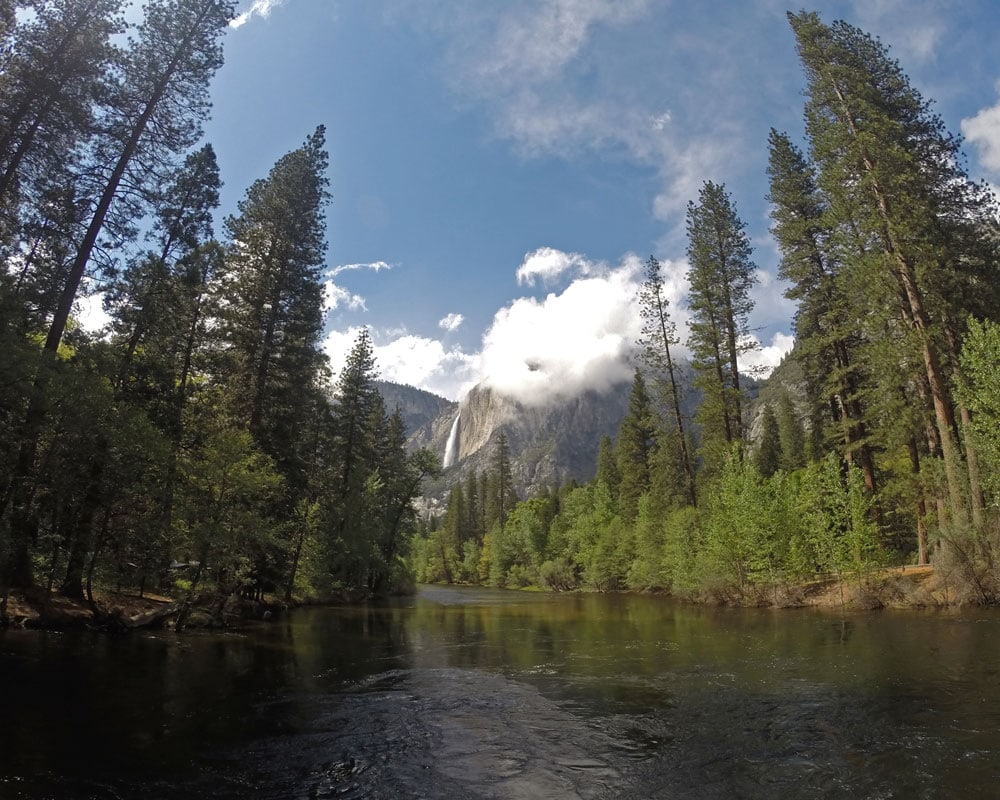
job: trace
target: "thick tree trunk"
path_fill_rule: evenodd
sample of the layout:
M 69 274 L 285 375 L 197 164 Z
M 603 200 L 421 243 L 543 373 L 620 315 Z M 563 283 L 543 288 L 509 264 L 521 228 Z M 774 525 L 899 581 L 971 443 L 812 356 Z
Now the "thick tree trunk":
M 93 552 L 95 539 L 94 522 L 103 500 L 102 478 L 107 459 L 107 442 L 101 437 L 98 446 L 98 450 L 92 462 L 86 490 L 77 518 L 71 540 L 66 576 L 60 587 L 60 593 L 71 598 L 84 599 L 84 573 L 88 555 Z

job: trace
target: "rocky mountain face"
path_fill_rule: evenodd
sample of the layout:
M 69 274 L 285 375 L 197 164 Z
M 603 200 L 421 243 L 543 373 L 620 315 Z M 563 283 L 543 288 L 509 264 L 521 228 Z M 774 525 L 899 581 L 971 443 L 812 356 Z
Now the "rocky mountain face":
M 407 385 L 383 381 L 376 381 L 376 386 L 385 403 L 386 409 L 390 414 L 398 408 L 402 415 L 409 439 L 411 447 L 416 448 L 427 446 L 439 436 L 436 426 L 440 420 L 453 417 L 459 404 L 432 393 Z
M 440 455 L 446 468 L 440 485 L 443 490 L 472 471 L 480 472 L 488 468 L 501 428 L 507 437 L 514 481 L 520 495 L 525 496 L 544 486 L 556 486 L 572 479 L 583 482 L 593 478 L 599 442 L 604 435 L 614 437 L 627 410 L 630 385 L 627 381 L 604 393 L 590 392 L 542 406 L 526 405 L 482 385 L 473 388 L 458 404 L 412 387 L 380 383 L 379 388 L 390 411 L 397 406 L 401 409 L 413 447 L 429 447 Z

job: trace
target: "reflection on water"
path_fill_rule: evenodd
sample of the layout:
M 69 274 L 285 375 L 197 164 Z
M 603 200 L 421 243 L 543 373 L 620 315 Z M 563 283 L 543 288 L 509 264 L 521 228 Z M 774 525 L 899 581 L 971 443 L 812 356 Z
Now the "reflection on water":
M 379 608 L 301 609 L 283 621 L 238 634 L 110 636 L 9 631 L 0 635 L 0 798 L 166 797 L 372 798 L 993 798 L 1000 792 L 1000 619 L 995 611 L 954 614 L 889 613 L 849 616 L 812 612 L 703 609 L 647 597 L 531 594 L 427 587 L 413 600 Z

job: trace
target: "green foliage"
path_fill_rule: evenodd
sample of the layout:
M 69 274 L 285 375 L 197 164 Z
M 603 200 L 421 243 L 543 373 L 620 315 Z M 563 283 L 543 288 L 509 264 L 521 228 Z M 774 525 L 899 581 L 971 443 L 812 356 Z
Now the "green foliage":
M 844 465 L 833 453 L 821 462 L 811 465 L 804 475 L 798 498 L 798 512 L 802 527 L 802 540 L 796 544 L 805 550 L 797 557 L 812 560 L 820 572 L 831 572 L 841 577 L 849 573 L 855 575 L 859 581 L 872 569 L 882 563 L 883 557 L 879 541 L 880 535 L 872 514 L 872 500 L 865 490 L 863 478 L 858 468 Z
M 282 480 L 271 460 L 256 448 L 249 432 L 226 427 L 218 422 L 209 420 L 200 450 L 185 455 L 179 466 L 183 488 L 179 498 L 176 523 L 180 534 L 180 551 L 198 563 L 194 586 L 205 573 L 213 575 L 220 590 L 227 594 L 250 585 L 261 560 L 275 557 L 282 547 L 278 525 L 268 514 L 269 501 L 280 491 Z
M 1000 325 L 993 322 L 970 319 L 961 355 L 961 362 L 964 378 L 958 387 L 961 399 L 971 412 L 971 427 L 968 432 L 981 458 L 983 481 L 991 503 L 995 507 L 1000 505 Z
M 780 398 L 776 415 L 781 453 L 781 468 L 787 472 L 791 472 L 804 466 L 806 462 L 806 434 L 803 424 L 798 415 L 788 392 L 783 392 Z
M 650 400 L 642 374 L 637 369 L 634 375 L 628 410 L 620 426 L 616 448 L 619 481 L 617 497 L 620 514 L 626 523 L 631 524 L 638 514 L 639 499 L 650 488 L 650 466 L 655 446 L 655 425 Z
M 782 537 L 786 534 L 780 527 L 780 499 L 771 483 L 764 480 L 756 467 L 736 449 L 725 465 L 702 520 L 698 567 L 703 585 L 711 591 L 725 593 L 734 590 L 742 597 L 750 596 L 761 587 L 773 585 L 781 578 Z

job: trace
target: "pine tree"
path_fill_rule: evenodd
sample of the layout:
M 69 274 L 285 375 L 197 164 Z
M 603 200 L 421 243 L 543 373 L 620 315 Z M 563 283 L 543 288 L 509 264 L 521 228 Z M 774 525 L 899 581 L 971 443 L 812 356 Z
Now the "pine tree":
M 481 544 L 485 533 L 484 510 L 481 501 L 480 482 L 476 470 L 471 470 L 467 476 L 464 490 L 467 510 L 467 520 L 466 524 L 470 537 L 476 542 Z
M 120 81 L 115 88 L 101 124 L 102 136 L 96 141 L 92 172 L 96 176 L 93 213 L 70 267 L 44 345 L 52 354 L 58 348 L 78 290 L 99 238 L 108 223 L 123 215 L 121 226 L 129 229 L 139 210 L 133 204 L 136 198 L 144 201 L 165 167 L 197 141 L 209 108 L 208 85 L 222 62 L 221 37 L 234 13 L 232 0 L 152 0 L 145 7 L 145 17 L 135 42 L 123 55 Z M 127 198 L 123 208 L 113 208 L 122 194 Z
M 0 207 L 15 215 L 18 200 L 38 202 L 55 166 L 72 164 L 81 157 L 81 147 L 92 135 L 95 110 L 115 65 L 117 55 L 110 38 L 122 32 L 122 0 L 51 0 L 36 6 L 34 16 L 18 28 L 16 39 L 7 57 L 0 88 Z
M 781 469 L 790 472 L 805 466 L 805 431 L 803 425 L 798 416 L 794 405 L 787 391 L 782 393 L 779 399 L 776 415 L 781 449 Z
M 857 462 L 863 471 L 869 492 L 874 492 L 877 485 L 874 457 L 869 439 L 867 416 L 860 396 L 868 380 L 861 367 L 862 329 L 845 288 L 840 280 L 842 269 L 833 243 L 835 222 L 816 182 L 813 169 L 787 136 L 772 129 L 769 139 L 769 166 L 772 230 L 782 255 L 778 275 L 791 284 L 784 294 L 798 303 L 793 322 L 796 336 L 796 355 L 805 366 L 814 403 L 830 408 L 831 421 L 840 429 L 845 457 Z
M 597 457 L 597 463 L 595 480 L 604 483 L 613 499 L 617 503 L 619 489 L 621 478 L 619 470 L 613 441 L 610 436 L 604 435 L 600 440 Z
M 130 234 L 164 168 L 196 141 L 208 107 L 208 82 L 222 62 L 220 38 L 233 14 L 229 0 L 153 0 L 145 6 L 145 19 L 134 42 L 122 56 L 119 79 L 111 92 L 85 173 L 89 185 L 81 188 L 94 202 L 87 210 L 83 233 L 59 278 L 59 289 L 43 347 L 47 358 L 36 374 L 20 431 L 20 448 L 0 506 L 0 517 L 10 518 L 11 544 L 0 575 L 4 586 L 28 586 L 32 583 L 30 547 L 38 528 L 35 475 L 39 444 L 48 411 L 52 369 L 77 293 L 102 233 L 114 232 L 120 241 Z
M 413 501 L 419 494 L 424 478 L 440 476 L 441 464 L 436 454 L 425 448 L 408 453 L 405 423 L 398 407 L 386 420 L 382 451 L 375 466 L 379 484 L 378 505 L 381 512 L 374 534 L 374 552 L 373 565 L 369 574 L 368 589 L 372 596 L 384 595 L 393 585 L 398 575 L 397 557 L 405 553 L 416 523 Z
M 764 408 L 761 417 L 761 431 L 756 450 L 756 465 L 759 472 L 764 478 L 770 478 L 783 466 L 784 455 L 778 419 L 771 405 L 767 404 Z
M 371 510 L 365 490 L 378 464 L 379 431 L 377 426 L 384 417 L 384 404 L 374 383 L 376 376 L 373 346 L 367 330 L 362 329 L 337 380 L 331 412 L 332 451 L 329 457 L 330 467 L 329 487 L 324 498 L 328 531 L 326 543 L 328 570 L 340 579 L 352 585 L 367 584 L 368 557 L 367 536 L 370 530 Z
M 123 349 L 117 382 L 120 386 L 130 378 L 137 349 L 143 344 L 160 351 L 165 361 L 175 367 L 182 354 L 190 328 L 198 323 L 193 317 L 197 315 L 211 276 L 203 267 L 206 247 L 213 237 L 212 216 L 219 203 L 220 178 L 215 154 L 211 145 L 206 145 L 189 155 L 163 190 L 156 203 L 155 220 L 151 236 L 153 247 L 135 258 L 109 291 L 109 303 L 115 318 L 113 329 L 121 339 Z M 156 386 L 155 392 L 169 394 L 177 379 L 175 370 L 171 370 L 166 385 Z
M 697 385 L 704 394 L 699 416 L 702 427 L 702 447 L 707 461 L 718 468 L 724 459 L 731 443 L 744 438 L 744 400 L 738 369 L 738 357 L 756 347 L 749 335 L 748 318 L 754 304 L 749 293 L 756 281 L 756 268 L 751 259 L 751 248 L 744 224 L 738 217 L 729 195 L 721 185 L 706 181 L 700 192 L 698 203 L 689 202 L 687 213 L 688 246 L 691 320 L 688 343 L 692 352 Z
M 680 341 L 676 334 L 676 326 L 670 316 L 661 264 L 651 255 L 645 265 L 645 278 L 639 293 L 640 312 L 643 320 L 642 337 L 639 343 L 642 348 L 642 357 L 667 408 L 677 432 L 676 440 L 679 446 L 683 466 L 686 477 L 688 501 L 693 507 L 697 505 L 694 463 L 689 450 L 688 440 L 682 407 L 682 396 L 674 350 Z
M 223 331 L 231 361 L 227 366 L 236 414 L 247 425 L 265 452 L 273 457 L 294 486 L 301 482 L 302 461 L 297 444 L 300 440 L 304 389 L 315 385 L 324 360 L 318 346 L 322 327 L 322 292 L 319 273 L 326 249 L 324 208 L 327 198 L 327 157 L 324 147 L 324 129 L 320 126 L 302 146 L 279 159 L 266 178 L 255 181 L 239 205 L 239 214 L 228 218 L 225 222 L 229 243 L 219 289 L 225 300 L 222 315 Z
M 650 490 L 650 465 L 656 444 L 655 435 L 656 428 L 646 384 L 640 371 L 635 369 L 628 410 L 621 424 L 616 444 L 617 461 L 620 478 L 618 493 L 618 508 L 623 521 L 630 524 L 635 520 L 638 514 L 640 498 Z
M 879 41 L 842 21 L 825 26 L 814 12 L 788 15 L 807 77 L 806 127 L 821 185 L 834 215 L 869 249 L 870 257 L 850 264 L 875 309 L 898 309 L 898 326 L 907 332 L 922 369 L 919 379 L 926 387 L 944 467 L 951 519 L 960 526 L 969 516 L 963 481 L 970 480 L 973 521 L 981 520 L 980 495 L 974 450 L 966 445 L 966 469 L 964 477 L 951 384 L 960 337 L 958 325 L 972 297 L 996 297 L 996 257 L 989 255 L 994 246 L 982 234 L 996 227 L 987 192 L 970 181 L 963 170 L 959 146 Z
M 505 431 L 501 428 L 497 437 L 487 474 L 487 484 L 485 510 L 485 526 L 488 532 L 495 524 L 501 528 L 505 525 L 508 516 L 518 499 L 514 487 L 508 440 Z

